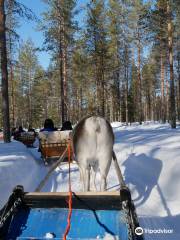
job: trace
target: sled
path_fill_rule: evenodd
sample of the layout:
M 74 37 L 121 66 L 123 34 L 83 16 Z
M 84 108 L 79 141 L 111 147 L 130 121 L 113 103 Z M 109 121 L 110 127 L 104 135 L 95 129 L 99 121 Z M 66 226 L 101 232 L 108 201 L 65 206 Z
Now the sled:
M 124 187 L 118 192 L 85 192 L 73 193 L 72 206 L 71 226 L 68 234 L 67 239 L 79 240 L 92 239 L 141 240 L 143 239 L 143 235 L 136 235 L 135 230 L 139 225 L 134 205 L 131 199 L 131 195 L 128 188 Z M 17 186 L 14 190 L 7 203 L 0 213 L 0 239 L 8 240 L 37 239 L 35 240 L 48 239 L 62 239 L 67 225 L 68 205 L 68 193 L 42 192 L 25 193 L 22 186 Z
M 3 132 L 0 132 L 0 141 L 3 140 Z
M 21 142 L 28 147 L 32 147 L 34 142 L 35 142 L 36 137 L 34 133 L 35 132 L 24 132 L 22 133 L 14 139 Z
M 71 131 L 58 131 L 48 132 L 44 131 L 46 132 L 40 132 L 38 136 L 39 140 L 39 150 L 41 153 L 41 157 L 46 165 L 47 164 L 50 162 L 50 161 L 59 159 L 63 153 L 66 149 L 68 145 L 70 137 Z M 65 158 L 67 159 L 67 152 Z M 72 153 L 72 149 L 71 152 Z M 70 155 L 72 156 L 72 154 Z

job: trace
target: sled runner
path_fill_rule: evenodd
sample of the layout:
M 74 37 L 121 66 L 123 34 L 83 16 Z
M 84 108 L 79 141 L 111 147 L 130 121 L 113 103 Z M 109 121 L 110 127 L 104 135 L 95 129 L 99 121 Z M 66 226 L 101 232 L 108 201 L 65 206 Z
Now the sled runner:
M 71 225 L 70 230 L 66 239 L 82 240 L 89 239 L 108 239 L 131 240 L 142 240 L 144 236 L 135 234 L 135 230 L 139 225 L 135 210 L 134 205 L 131 199 L 131 195 L 128 188 L 124 187 L 120 192 L 85 192 L 73 193 L 72 203 L 73 209 L 72 208 Z M 68 207 L 68 193 L 41 193 L 37 192 L 29 193 L 24 193 L 22 186 L 17 186 L 14 190 L 7 203 L 1 211 L 0 214 L 0 239 L 8 240 L 37 239 L 35 240 L 46 239 L 63 239 L 63 235 L 65 231 L 67 223 Z
M 49 132 L 43 131 L 45 132 L 40 132 L 38 138 L 39 136 L 39 151 L 41 152 L 41 156 L 46 165 L 47 164 L 53 159 L 59 159 L 67 147 L 71 132 L 72 131 L 55 131 Z

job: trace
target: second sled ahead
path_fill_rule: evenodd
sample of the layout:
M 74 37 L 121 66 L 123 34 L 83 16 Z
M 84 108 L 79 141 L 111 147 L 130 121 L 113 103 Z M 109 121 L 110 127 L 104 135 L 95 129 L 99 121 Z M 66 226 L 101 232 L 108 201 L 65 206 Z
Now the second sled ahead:
M 63 154 L 65 151 L 65 158 L 67 162 L 67 157 L 68 157 L 66 149 L 70 140 L 70 136 L 72 131 L 67 131 L 69 130 L 65 131 L 54 131 L 50 132 L 46 131 L 42 132 L 39 132 L 38 136 L 39 140 L 39 150 L 41 153 L 41 157 L 46 165 L 50 163 L 50 162 L 57 161 Z M 72 148 L 71 150 L 71 157 L 72 155 Z

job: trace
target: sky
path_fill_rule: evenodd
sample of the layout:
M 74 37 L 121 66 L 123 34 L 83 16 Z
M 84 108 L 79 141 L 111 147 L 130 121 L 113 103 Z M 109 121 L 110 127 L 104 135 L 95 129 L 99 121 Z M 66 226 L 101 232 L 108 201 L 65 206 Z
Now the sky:
M 30 38 L 31 38 L 35 45 L 35 47 L 42 47 L 44 40 L 43 32 L 37 31 L 37 23 L 35 22 L 30 21 L 22 19 L 20 22 L 20 26 L 17 30 L 18 35 L 19 34 L 21 41 L 25 41 Z M 41 0 L 20 0 L 19 2 L 23 3 L 25 5 L 31 9 L 36 15 L 37 17 L 41 19 L 42 15 L 41 17 L 42 12 L 46 11 L 47 7 L 47 5 Z M 49 53 L 44 51 L 45 52 L 38 52 L 39 63 L 43 66 L 44 69 L 47 69 L 48 66 L 50 61 L 50 55 Z M 77 8 L 81 8 L 86 4 L 88 0 L 77 0 Z M 77 17 L 78 22 L 81 24 L 84 14 L 82 10 L 79 15 Z
M 31 38 L 34 43 L 36 47 L 42 47 L 42 45 L 44 40 L 43 33 L 36 30 L 37 26 L 37 23 L 35 22 L 22 19 L 21 18 L 20 24 L 20 28 L 17 29 L 17 31 L 20 37 L 21 41 L 25 41 L 30 38 Z M 38 16 L 36 17 L 40 17 L 41 13 L 46 10 L 46 4 L 45 4 L 40 0 L 21 0 L 20 2 L 27 6 L 27 7 L 31 8 L 33 12 Z M 48 67 L 49 63 L 50 56 L 48 53 L 44 52 L 39 52 L 38 55 L 40 64 L 46 69 Z
M 38 31 L 37 28 L 37 23 L 32 21 L 24 20 L 26 19 L 21 19 L 20 22 L 20 26 L 17 30 L 17 34 L 18 33 L 20 37 L 20 41 L 25 41 L 31 38 L 34 43 L 36 48 L 41 48 L 43 45 L 44 39 L 43 32 Z M 44 0 L 19 0 L 19 1 L 32 10 L 39 19 L 42 19 L 42 13 L 47 10 L 48 6 L 42 1 Z M 76 16 L 76 20 L 78 21 L 80 27 L 81 26 L 85 17 L 85 9 L 84 11 L 82 10 L 90 0 L 77 0 L 77 7 L 76 7 L 78 10 L 81 9 L 80 13 Z M 47 69 L 49 65 L 51 56 L 50 57 L 50 53 L 43 51 L 44 52 L 39 52 L 37 53 L 40 65 L 45 69 Z

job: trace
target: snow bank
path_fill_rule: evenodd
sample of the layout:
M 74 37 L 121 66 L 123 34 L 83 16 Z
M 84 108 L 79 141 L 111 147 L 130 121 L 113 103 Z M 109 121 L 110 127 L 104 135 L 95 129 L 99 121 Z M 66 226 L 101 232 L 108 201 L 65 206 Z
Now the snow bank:
M 33 156 L 26 146 L 19 142 L 4 143 L 0 142 L 0 207 L 2 207 L 7 200 L 12 191 L 12 190 L 15 186 L 19 184 L 24 186 L 25 191 L 34 191 L 34 190 L 40 181 L 47 171 L 42 164 L 38 163 Z

